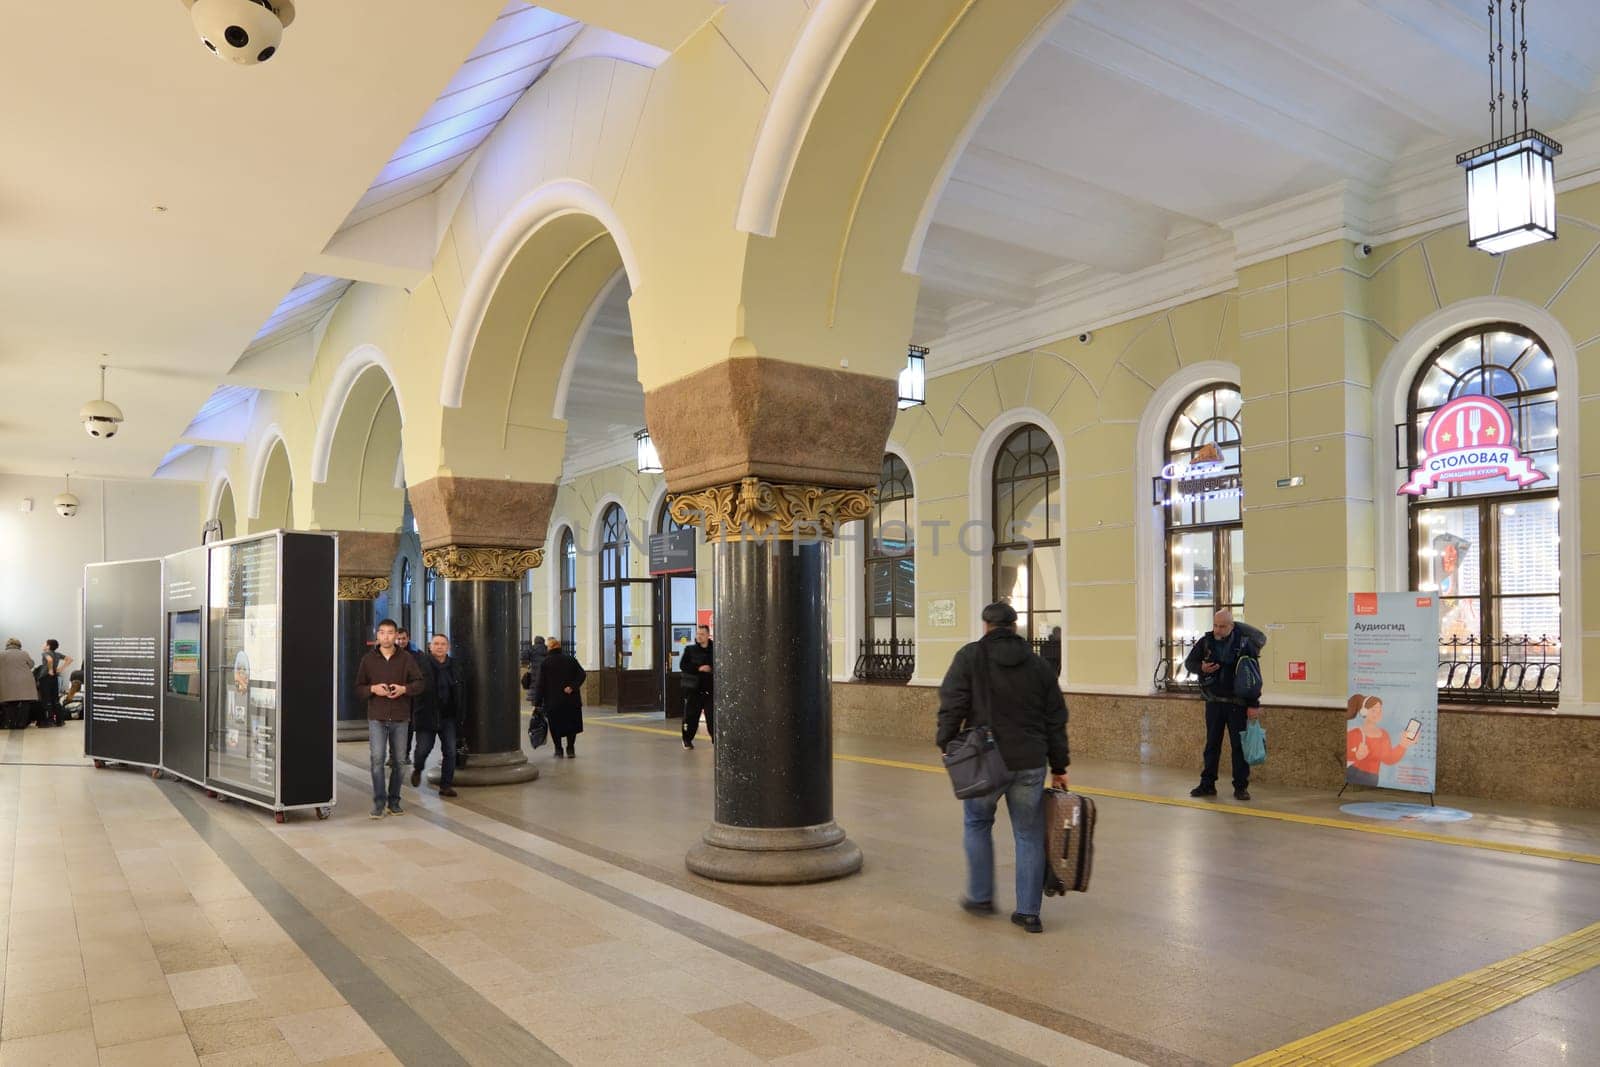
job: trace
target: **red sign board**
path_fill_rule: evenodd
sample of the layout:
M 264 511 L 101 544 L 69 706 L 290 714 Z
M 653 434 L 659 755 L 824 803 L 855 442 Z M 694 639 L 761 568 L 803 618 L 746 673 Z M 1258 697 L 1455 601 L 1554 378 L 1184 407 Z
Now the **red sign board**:
M 1288 664 L 1288 681 L 1305 681 L 1307 678 L 1307 666 L 1305 661 L 1290 661 Z
M 1378 611 L 1378 595 L 1374 593 L 1355 593 L 1353 597 L 1353 613 L 1358 616 L 1369 615 L 1376 615 Z
M 712 617 L 713 613 L 712 609 L 697 609 L 697 625 L 710 629 L 712 624 Z

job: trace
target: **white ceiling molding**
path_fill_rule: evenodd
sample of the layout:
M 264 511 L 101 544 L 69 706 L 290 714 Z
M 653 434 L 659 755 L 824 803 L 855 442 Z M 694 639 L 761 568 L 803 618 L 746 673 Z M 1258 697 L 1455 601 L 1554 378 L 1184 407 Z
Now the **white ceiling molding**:
M 317 354 L 317 331 L 297 334 L 273 345 L 247 350 L 223 379 L 226 383 L 278 391 L 295 391 L 303 387 L 308 379 Z
M 1236 266 L 1242 267 L 1337 240 L 1370 239 L 1373 230 L 1369 199 L 1354 182 L 1340 182 L 1331 186 L 1225 220 L 1221 227 L 1233 234 Z
M 636 461 L 637 455 L 635 443 L 631 436 L 625 438 L 604 442 L 581 448 L 568 447 L 564 458 L 561 480 L 566 483 L 587 474 Z
M 430 274 L 438 246 L 437 213 L 433 193 L 339 231 L 312 262 L 311 268 L 315 273 L 375 284 L 396 286 L 411 290 Z
M 659 68 L 670 56 L 670 52 L 652 45 L 597 26 L 586 26 L 556 58 L 551 68 L 553 70 L 584 58 L 604 58 L 651 69 Z

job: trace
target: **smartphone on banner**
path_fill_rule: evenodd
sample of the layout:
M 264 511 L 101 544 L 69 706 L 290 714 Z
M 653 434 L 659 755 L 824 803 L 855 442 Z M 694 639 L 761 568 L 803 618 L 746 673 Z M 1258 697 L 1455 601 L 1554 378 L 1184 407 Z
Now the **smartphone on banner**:
M 1419 719 L 1413 717 L 1409 721 L 1404 732 L 1404 739 L 1408 742 L 1415 742 L 1420 734 L 1422 724 Z

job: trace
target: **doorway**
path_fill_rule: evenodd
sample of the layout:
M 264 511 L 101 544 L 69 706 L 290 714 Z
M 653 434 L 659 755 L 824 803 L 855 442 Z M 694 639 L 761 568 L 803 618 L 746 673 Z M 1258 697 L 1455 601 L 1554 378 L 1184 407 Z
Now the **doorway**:
M 615 707 L 618 712 L 649 711 L 660 709 L 662 702 L 661 677 L 657 668 L 659 642 L 656 607 L 655 582 L 649 578 L 630 578 L 630 536 L 626 516 L 620 505 L 611 504 L 602 515 L 599 566 L 600 646 L 600 704 Z

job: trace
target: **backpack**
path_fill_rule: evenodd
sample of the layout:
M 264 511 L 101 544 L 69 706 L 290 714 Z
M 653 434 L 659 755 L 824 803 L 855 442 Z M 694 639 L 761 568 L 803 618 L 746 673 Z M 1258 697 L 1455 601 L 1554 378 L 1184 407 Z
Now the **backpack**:
M 1234 665 L 1234 697 L 1241 703 L 1248 707 L 1258 706 L 1263 690 L 1263 680 L 1258 660 L 1256 656 L 1241 652 Z

